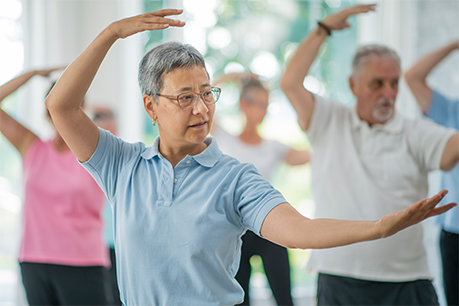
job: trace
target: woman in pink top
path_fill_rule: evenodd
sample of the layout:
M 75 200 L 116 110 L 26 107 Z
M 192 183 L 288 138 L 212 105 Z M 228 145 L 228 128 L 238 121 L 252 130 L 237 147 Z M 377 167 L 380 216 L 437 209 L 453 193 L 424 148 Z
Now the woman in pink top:
M 104 201 L 104 195 L 91 176 L 84 170 L 58 132 L 51 140 L 42 141 L 31 131 L 0 109 L 0 131 L 20 153 L 23 163 L 24 206 L 23 211 L 22 234 L 19 259 L 23 281 L 29 305 L 109 305 L 107 290 L 111 290 L 106 284 L 106 268 L 109 264 L 108 251 L 101 234 L 103 226 L 100 215 Z M 0 87 L 0 102 L 24 84 L 35 75 L 46 76 L 55 69 L 28 72 L 8 82 Z

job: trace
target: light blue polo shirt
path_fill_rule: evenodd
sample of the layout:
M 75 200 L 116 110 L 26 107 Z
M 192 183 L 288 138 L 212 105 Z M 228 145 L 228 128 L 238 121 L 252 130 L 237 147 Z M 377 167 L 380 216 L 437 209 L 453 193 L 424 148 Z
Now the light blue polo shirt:
M 158 151 L 159 137 L 150 148 L 141 143 L 128 143 L 100 129 L 99 143 L 91 159 L 83 164 L 102 188 L 110 202 L 114 203 L 115 247 L 117 259 L 118 278 L 122 300 L 125 305 L 233 305 L 243 300 L 243 291 L 234 277 L 238 269 L 240 257 L 241 237 L 248 228 L 259 234 L 264 217 L 277 205 L 286 202 L 283 196 L 268 183 L 251 164 L 244 164 L 229 156 L 222 154 L 214 138 L 206 138 L 207 149 L 195 156 L 187 156 L 174 168 Z
M 459 130 L 459 101 L 450 100 L 433 90 L 433 95 L 430 108 L 428 112 L 427 117 L 444 126 Z M 458 165 L 452 170 L 447 172 L 443 172 L 441 176 L 441 188 L 447 189 L 449 192 L 442 201 L 443 204 L 451 202 L 459 203 L 459 165 Z M 445 231 L 459 234 L 459 208 L 455 207 L 446 213 L 438 216 L 437 219 Z

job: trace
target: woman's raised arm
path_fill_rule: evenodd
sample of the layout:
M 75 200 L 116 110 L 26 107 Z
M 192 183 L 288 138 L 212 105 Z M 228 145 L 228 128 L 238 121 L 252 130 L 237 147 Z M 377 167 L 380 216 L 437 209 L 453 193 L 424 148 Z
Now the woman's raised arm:
M 82 162 L 87 161 L 93 154 L 97 146 L 99 134 L 97 127 L 81 108 L 81 104 L 85 95 L 109 49 L 120 38 L 125 38 L 143 31 L 166 29 L 170 26 L 183 27 L 184 22 L 167 18 L 165 16 L 182 14 L 182 10 L 172 9 L 165 9 L 158 11 L 140 15 L 116 21 L 103 30 L 86 49 L 67 68 L 46 100 L 46 105 L 51 115 L 54 125 L 76 157 Z
M 31 131 L 1 109 L 0 110 L 0 131 L 18 151 L 22 157 L 24 157 L 31 145 L 38 137 Z M 35 70 L 27 72 L 15 78 L 0 86 L 0 104 L 8 96 L 13 93 L 26 83 L 32 78 L 37 75 L 44 76 L 48 76 L 52 71 L 64 69 L 62 68 L 50 68 L 52 69 Z

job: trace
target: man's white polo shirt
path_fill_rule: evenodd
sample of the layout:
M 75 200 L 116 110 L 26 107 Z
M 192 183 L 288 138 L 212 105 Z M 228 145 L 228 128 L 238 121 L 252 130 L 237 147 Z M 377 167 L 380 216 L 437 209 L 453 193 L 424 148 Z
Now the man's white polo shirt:
M 316 218 L 331 218 L 357 220 L 376 220 L 389 213 L 403 209 L 427 196 L 428 185 L 427 176 L 428 172 L 439 168 L 442 155 L 447 142 L 454 132 L 425 119 L 407 120 L 396 112 L 395 116 L 385 124 L 377 124 L 370 127 L 367 122 L 360 120 L 355 109 L 315 96 L 315 107 L 307 134 L 312 145 L 314 153 L 312 161 L 312 182 L 316 208 Z M 313 251 L 307 267 L 323 273 L 380 281 L 404 281 L 431 278 L 428 268 L 422 238 L 422 226 L 418 224 L 386 239 L 362 243 L 333 249 Z

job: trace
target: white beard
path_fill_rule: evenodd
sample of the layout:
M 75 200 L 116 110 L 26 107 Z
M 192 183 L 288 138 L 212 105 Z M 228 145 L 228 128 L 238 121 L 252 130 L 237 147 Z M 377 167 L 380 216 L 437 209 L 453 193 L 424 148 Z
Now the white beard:
M 395 101 L 388 99 L 382 98 L 378 100 L 377 105 L 373 108 L 372 113 L 371 113 L 374 119 L 379 123 L 384 123 L 391 118 L 394 114 L 394 107 Z M 390 103 L 390 107 L 388 107 L 389 105 Z

